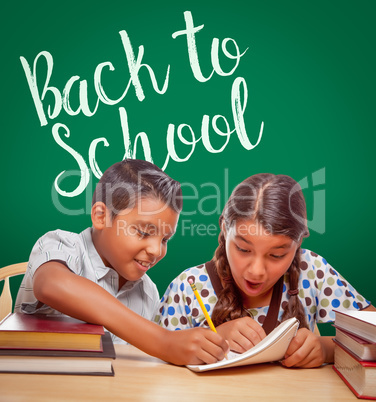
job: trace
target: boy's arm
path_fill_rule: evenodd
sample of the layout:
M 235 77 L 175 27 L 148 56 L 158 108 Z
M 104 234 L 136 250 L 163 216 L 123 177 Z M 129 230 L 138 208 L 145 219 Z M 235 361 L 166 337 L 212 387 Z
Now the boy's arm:
M 212 363 L 222 359 L 228 351 L 228 347 L 224 339 L 219 335 L 209 330 L 200 328 L 174 332 L 164 329 L 140 316 L 129 309 L 109 293 L 95 283 L 72 272 L 62 263 L 56 261 L 52 261 L 42 265 L 36 270 L 33 281 L 34 294 L 39 301 L 67 315 L 89 322 L 102 325 L 111 332 L 147 353 L 169 362 L 179 365 L 189 364 Z

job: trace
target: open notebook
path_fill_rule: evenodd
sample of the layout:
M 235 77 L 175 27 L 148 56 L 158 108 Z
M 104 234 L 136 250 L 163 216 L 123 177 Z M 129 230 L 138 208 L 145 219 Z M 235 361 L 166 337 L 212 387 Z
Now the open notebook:
M 283 322 L 277 327 L 272 332 L 256 345 L 247 351 L 241 354 L 233 352 L 228 353 L 227 359 L 212 364 L 194 365 L 187 365 L 186 367 L 193 371 L 200 372 L 217 369 L 262 363 L 282 360 L 292 339 L 296 333 L 300 322 L 294 317 Z

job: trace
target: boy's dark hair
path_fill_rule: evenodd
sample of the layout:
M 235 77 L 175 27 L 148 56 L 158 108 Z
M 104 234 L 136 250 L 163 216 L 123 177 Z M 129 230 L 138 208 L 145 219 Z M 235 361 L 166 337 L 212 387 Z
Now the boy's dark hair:
M 178 213 L 180 213 L 182 206 L 182 193 L 180 183 L 174 180 L 154 164 L 146 161 L 134 159 L 126 159 L 113 165 L 106 170 L 97 185 L 93 195 L 92 206 L 97 202 L 103 202 L 110 211 L 113 219 L 121 211 L 128 208 L 133 208 L 140 199 L 152 197 L 161 201 Z
M 272 235 L 284 235 L 299 243 L 303 237 L 309 236 L 307 225 L 306 206 L 302 190 L 298 183 L 289 176 L 268 174 L 257 174 L 246 179 L 235 188 L 226 204 L 220 219 L 220 225 L 224 224 L 227 231 L 237 222 L 251 220 L 259 224 Z M 218 295 L 218 300 L 212 314 L 213 324 L 218 325 L 224 322 L 249 315 L 243 305 L 242 298 L 232 276 L 226 253 L 226 240 L 222 229 L 219 235 L 219 244 L 214 257 L 218 274 L 225 286 Z M 290 291 L 289 300 L 284 309 L 282 321 L 295 316 L 300 322 L 300 327 L 308 328 L 306 321 L 303 307 L 297 293 L 300 270 L 300 246 L 288 270 Z

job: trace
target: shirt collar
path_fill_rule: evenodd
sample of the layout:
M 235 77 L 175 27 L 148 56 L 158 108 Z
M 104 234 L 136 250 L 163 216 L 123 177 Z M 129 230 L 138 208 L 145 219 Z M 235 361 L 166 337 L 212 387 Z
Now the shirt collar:
M 92 228 L 90 227 L 81 232 L 81 233 L 88 255 L 90 261 L 97 277 L 99 279 L 103 278 L 107 274 L 111 268 L 105 266 L 94 245 L 92 239 Z

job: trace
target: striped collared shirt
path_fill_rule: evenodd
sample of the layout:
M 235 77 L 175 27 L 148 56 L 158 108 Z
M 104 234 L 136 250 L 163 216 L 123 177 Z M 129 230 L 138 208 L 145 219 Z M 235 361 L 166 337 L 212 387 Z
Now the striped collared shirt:
M 33 291 L 33 276 L 38 267 L 51 260 L 58 260 L 64 263 L 71 271 L 96 283 L 107 291 L 127 307 L 147 319 L 151 320 L 156 311 L 159 301 L 159 295 L 156 286 L 146 273 L 140 280 L 126 282 L 119 291 L 119 275 L 115 270 L 104 265 L 92 242 L 91 227 L 78 234 L 60 230 L 49 232 L 40 238 L 35 245 L 31 253 L 27 269 L 18 293 L 15 306 L 15 311 L 31 314 L 35 313 L 52 314 L 62 314 L 46 305 L 37 309 L 38 302 Z M 125 343 L 122 339 L 112 335 L 114 343 Z

